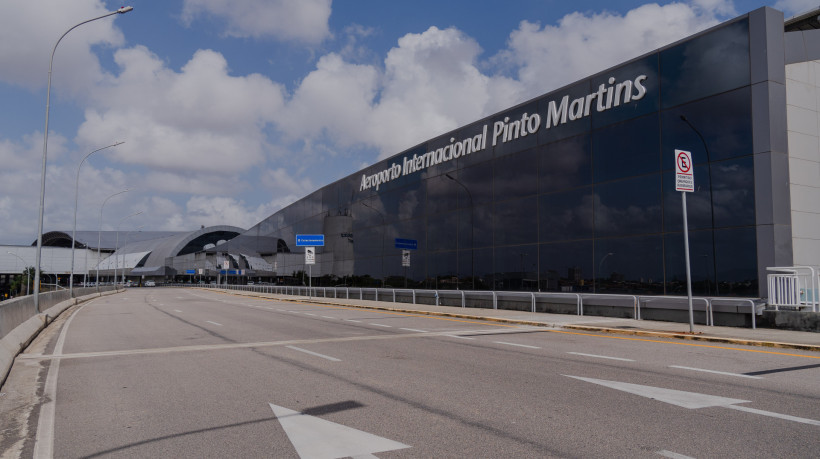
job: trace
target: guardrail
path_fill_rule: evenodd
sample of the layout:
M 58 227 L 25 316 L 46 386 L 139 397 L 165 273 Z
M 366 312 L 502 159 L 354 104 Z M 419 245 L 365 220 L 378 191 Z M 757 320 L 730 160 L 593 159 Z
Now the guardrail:
M 772 305 L 776 311 L 781 307 L 786 307 L 799 309 L 809 308 L 814 312 L 820 312 L 820 301 L 818 288 L 820 287 L 820 268 L 809 266 L 793 266 L 789 267 L 770 267 L 766 269 L 773 272 L 767 275 L 769 297 L 768 304 Z
M 490 298 L 493 309 L 499 309 L 499 302 L 527 303 L 529 312 L 539 312 L 538 305 L 557 304 L 574 305 L 575 315 L 584 316 L 586 307 L 622 307 L 631 309 L 631 319 L 643 320 L 642 309 L 654 309 L 681 310 L 688 309 L 687 297 L 681 296 L 627 295 L 560 292 L 524 292 L 502 291 L 392 289 L 357 287 L 317 287 L 295 286 L 207 284 L 198 284 L 199 287 L 224 289 L 296 296 L 369 300 L 402 303 L 442 305 L 466 307 L 482 307 L 475 305 Z M 756 316 L 762 314 L 762 308 L 754 298 L 693 297 L 694 304 L 703 304 L 704 322 L 706 326 L 714 326 L 714 303 L 724 304 L 721 312 L 725 313 L 746 315 L 740 310 L 748 305 L 752 328 L 756 328 Z M 198 286 L 195 284 L 164 284 L 168 286 Z

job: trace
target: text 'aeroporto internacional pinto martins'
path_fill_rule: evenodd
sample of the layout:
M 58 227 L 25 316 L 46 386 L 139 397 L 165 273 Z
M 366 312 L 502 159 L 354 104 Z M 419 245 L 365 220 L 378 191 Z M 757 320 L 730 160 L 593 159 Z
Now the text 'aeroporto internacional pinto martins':
M 608 84 L 600 84 L 598 90 L 583 97 L 572 99 L 567 95 L 560 99 L 560 103 L 553 100 L 548 103 L 546 116 L 545 129 L 550 128 L 589 116 L 593 109 L 600 113 L 618 106 L 642 99 L 646 94 L 646 75 L 641 75 L 632 80 L 626 80 L 617 84 L 614 77 L 608 78 Z M 370 175 L 363 174 L 360 187 L 360 192 L 375 186 L 377 191 L 381 185 L 400 177 L 486 149 L 489 129 L 485 123 L 481 133 L 458 141 L 454 137 L 450 139 L 450 144 L 425 153 L 402 158 L 401 164 L 395 162 L 385 169 Z M 524 113 L 520 119 L 512 120 L 508 117 L 493 123 L 491 146 L 537 133 L 541 126 L 542 116 L 537 113 L 530 114 Z

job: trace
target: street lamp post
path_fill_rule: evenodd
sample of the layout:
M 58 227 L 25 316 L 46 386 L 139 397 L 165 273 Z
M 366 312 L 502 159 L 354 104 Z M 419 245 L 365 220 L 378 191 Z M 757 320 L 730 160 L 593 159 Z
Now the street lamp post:
M 713 273 L 715 277 L 716 289 L 716 295 L 719 295 L 719 284 L 717 280 L 717 272 L 715 238 L 715 227 L 714 208 L 713 191 L 711 172 L 711 160 L 708 146 L 703 136 L 686 117 L 685 115 L 680 115 L 680 119 L 690 127 L 700 139 L 704 147 L 707 158 L 707 166 L 709 186 L 710 207 L 711 223 L 712 245 L 712 255 Z
M 79 164 L 77 170 L 75 188 L 75 203 L 72 235 L 71 258 L 71 271 L 69 283 L 69 294 L 70 298 L 73 298 L 73 282 L 74 270 L 75 250 L 76 228 L 78 201 L 78 192 L 80 172 L 81 167 L 87 158 L 94 153 L 102 150 L 122 144 L 123 142 L 116 142 L 116 143 L 95 150 L 85 155 Z M 87 264 L 86 269 L 87 271 Z
M 25 272 L 26 272 L 27 285 L 26 286 L 26 295 L 28 295 L 30 290 L 30 275 L 28 271 L 28 266 L 26 266 L 26 261 L 21 257 L 7 250 L 7 254 L 9 254 L 19 259 L 23 262 Z
M 39 287 L 41 254 L 42 250 L 43 221 L 45 193 L 47 155 L 47 148 L 49 117 L 51 77 L 52 77 L 53 60 L 56 49 L 62 39 L 70 32 L 81 25 L 116 14 L 124 14 L 134 9 L 130 6 L 124 6 L 113 12 L 81 22 L 73 26 L 63 33 L 54 45 L 51 55 L 48 74 L 47 97 L 45 115 L 44 143 L 43 148 L 41 178 L 39 209 L 38 220 L 38 234 L 36 254 L 35 271 L 34 301 L 36 313 L 40 314 L 39 303 Z
M 599 263 L 598 275 L 601 276 L 603 276 L 602 267 L 605 260 L 610 256 L 616 254 L 613 252 L 609 252 L 603 257 Z
M 114 271 L 114 283 L 115 291 L 117 288 L 117 272 L 118 260 L 119 254 L 117 253 L 119 249 L 118 242 L 119 229 L 123 221 L 129 218 L 143 213 L 143 211 L 139 211 L 134 213 L 133 213 L 122 218 L 118 223 L 116 233 L 116 238 L 114 256 L 115 260 Z
M 475 244 L 474 237 L 474 204 L 472 195 L 470 191 L 467 186 L 457 179 L 452 176 L 448 173 L 444 173 L 446 177 L 460 185 L 467 193 L 470 200 L 470 215 L 471 219 L 470 223 L 471 233 L 471 270 L 472 286 L 472 290 L 475 290 L 475 272 L 474 268 L 475 264 L 474 255 L 474 248 Z
M 115 193 L 107 197 L 103 202 L 100 209 L 100 214 L 98 234 L 97 256 L 96 277 L 96 282 L 95 280 L 97 290 L 99 293 L 99 266 L 101 262 L 101 239 L 102 219 L 103 209 L 107 201 L 111 198 L 120 194 L 125 193 L 131 191 L 130 188 L 122 191 Z
M 379 214 L 382 220 L 383 224 L 382 234 L 381 249 L 381 272 L 382 288 L 385 288 L 385 278 L 384 265 L 385 233 L 387 229 L 384 216 L 380 211 L 369 205 L 364 201 L 362 201 L 362 205 L 369 208 Z

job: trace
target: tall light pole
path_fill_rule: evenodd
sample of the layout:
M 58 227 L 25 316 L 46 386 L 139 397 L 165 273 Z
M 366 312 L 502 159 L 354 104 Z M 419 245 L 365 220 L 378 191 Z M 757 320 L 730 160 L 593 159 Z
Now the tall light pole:
M 48 76 L 46 109 L 45 112 L 45 121 L 44 140 L 42 160 L 41 181 L 38 221 L 38 234 L 36 256 L 35 273 L 34 301 L 36 313 L 40 314 L 39 303 L 39 292 L 40 266 L 42 246 L 44 205 L 45 195 L 46 172 L 47 158 L 47 148 L 50 101 L 50 90 L 54 55 L 57 47 L 61 40 L 70 32 L 81 25 L 116 14 L 124 14 L 134 9 L 130 6 L 124 6 L 115 11 L 78 23 L 70 28 L 64 33 L 60 37 L 55 44 L 52 51 L 50 60 Z
M 470 191 L 467 186 L 457 179 L 446 172 L 445 176 L 449 179 L 455 182 L 465 189 L 468 194 L 470 201 L 470 215 L 471 219 L 470 223 L 471 231 L 471 270 L 472 286 L 472 290 L 475 290 L 475 271 L 474 248 L 475 244 L 474 237 L 474 219 L 473 215 L 474 211 L 474 204 L 472 195 Z
M 715 238 L 715 227 L 714 210 L 713 191 L 711 172 L 711 161 L 710 154 L 707 143 L 702 135 L 686 117 L 685 115 L 680 115 L 680 119 L 690 127 L 700 139 L 704 147 L 707 158 L 707 166 L 709 186 L 710 206 L 711 223 L 712 245 L 712 255 L 713 273 L 715 277 L 716 289 L 716 295 L 719 295 L 719 284 L 717 278 L 717 272 Z
M 118 142 L 98 149 L 86 154 L 78 165 L 77 170 L 75 188 L 75 203 L 72 235 L 71 258 L 71 271 L 69 283 L 70 298 L 73 298 L 73 282 L 74 270 L 75 248 L 77 213 L 78 203 L 78 192 L 80 172 L 81 167 L 87 158 L 94 153 L 102 150 L 122 144 L 123 142 Z M 87 264 L 86 269 L 87 271 Z
M 27 262 L 21 257 L 7 250 L 7 254 L 14 256 L 22 261 L 24 266 L 24 271 L 26 274 L 27 283 L 26 290 L 26 295 L 28 295 L 30 290 L 30 274 L 28 271 L 28 266 L 26 266 Z
M 118 242 L 119 229 L 123 221 L 133 216 L 139 215 L 143 213 L 143 211 L 138 211 L 138 212 L 128 215 L 122 218 L 118 223 L 116 233 L 116 238 L 114 255 L 115 259 L 114 274 L 114 281 L 115 291 L 117 288 L 117 273 L 118 259 L 119 255 L 117 253 L 119 249 Z
M 127 246 L 128 236 L 133 232 L 137 232 L 141 230 L 145 225 L 142 225 L 126 233 L 124 245 L 123 247 L 126 248 Z M 125 282 L 125 254 L 123 254 L 123 259 L 122 280 L 124 284 Z
M 385 240 L 386 224 L 384 216 L 380 211 L 369 205 L 364 201 L 362 201 L 362 205 L 369 208 L 379 214 L 382 219 L 383 225 L 382 233 L 381 252 L 381 272 L 382 288 L 385 288 L 385 283 L 384 260 L 384 252 L 385 246 L 384 244 Z
M 125 190 L 112 194 L 105 199 L 102 204 L 100 208 L 100 214 L 98 234 L 98 246 L 97 244 L 98 251 L 97 255 L 96 278 L 96 282 L 95 280 L 97 290 L 99 293 L 99 266 L 101 262 L 101 239 L 102 219 L 103 209 L 107 201 L 111 198 L 118 195 L 131 191 L 131 189 L 125 189 Z

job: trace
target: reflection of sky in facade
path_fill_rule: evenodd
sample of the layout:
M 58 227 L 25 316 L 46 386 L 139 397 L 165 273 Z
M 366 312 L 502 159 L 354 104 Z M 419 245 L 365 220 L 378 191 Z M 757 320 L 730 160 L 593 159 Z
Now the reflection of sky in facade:
M 757 278 L 754 201 L 754 165 L 752 160 L 748 41 L 748 21 L 739 21 L 668 49 L 640 59 L 430 141 L 326 187 L 260 223 L 258 233 L 291 242 L 297 233 L 321 233 L 325 215 L 350 214 L 354 243 L 355 275 L 380 277 L 385 256 L 385 274 L 403 276 L 393 239 L 408 238 L 420 241 L 407 276 L 427 287 L 466 287 L 475 273 L 481 288 L 605 291 L 677 292 L 682 271 L 681 198 L 674 188 L 672 151 L 677 147 L 694 152 L 696 192 L 687 196 L 692 245 L 692 270 L 696 293 L 712 292 L 714 284 L 752 282 Z M 361 175 L 371 175 L 411 157 L 478 134 L 495 120 L 520 118 L 523 113 L 545 113 L 549 101 L 590 95 L 613 76 L 618 82 L 632 79 L 646 74 L 647 93 L 644 99 L 586 117 L 524 137 L 392 180 L 360 192 Z M 723 286 L 724 291 L 739 294 L 755 292 Z M 703 136 L 703 142 L 693 129 L 694 125 Z

